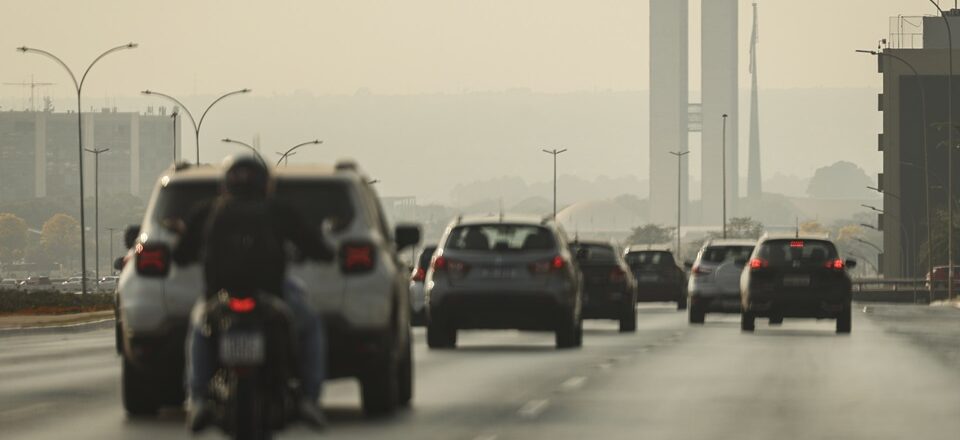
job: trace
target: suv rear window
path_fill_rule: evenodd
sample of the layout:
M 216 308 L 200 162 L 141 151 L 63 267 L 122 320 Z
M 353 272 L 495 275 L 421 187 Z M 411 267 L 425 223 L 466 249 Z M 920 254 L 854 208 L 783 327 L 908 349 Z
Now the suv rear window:
M 593 263 L 611 263 L 616 261 L 617 253 L 613 247 L 609 245 L 576 243 L 571 246 L 575 251 L 579 249 L 585 249 L 587 252 L 586 261 Z
M 156 202 L 153 215 L 155 221 L 160 222 L 168 220 L 181 220 L 185 222 L 197 206 L 217 196 L 219 192 L 219 183 L 215 181 L 195 182 L 174 182 L 161 189 Z
M 332 180 L 294 180 L 282 179 L 277 181 L 276 197 L 299 210 L 306 223 L 312 225 L 320 225 L 325 219 L 330 219 L 334 230 L 341 230 L 347 227 L 354 219 L 355 211 L 346 183 Z
M 650 265 L 659 266 L 676 265 L 672 253 L 663 251 L 642 251 L 638 252 L 630 252 L 624 257 L 630 267 L 646 266 Z
M 728 261 L 735 261 L 739 259 L 749 259 L 754 250 L 754 246 L 708 246 L 703 252 L 701 258 L 701 262 L 707 262 L 715 264 L 719 264 Z
M 446 248 L 457 250 L 484 251 L 526 251 L 555 249 L 555 239 L 552 232 L 546 228 L 534 225 L 502 224 L 491 224 L 489 225 L 472 225 L 455 227 L 451 232 L 446 244 Z
M 764 242 L 759 249 L 758 257 L 767 261 L 772 266 L 779 266 L 791 264 L 795 262 L 814 264 L 821 264 L 829 260 L 838 258 L 835 246 L 830 241 L 817 240 L 789 239 L 787 240 L 772 240 Z

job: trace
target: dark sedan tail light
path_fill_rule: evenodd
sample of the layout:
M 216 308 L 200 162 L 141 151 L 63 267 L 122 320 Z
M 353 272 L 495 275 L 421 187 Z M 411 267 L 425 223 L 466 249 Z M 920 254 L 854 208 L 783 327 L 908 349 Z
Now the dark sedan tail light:
M 610 283 L 619 283 L 623 282 L 626 278 L 626 273 L 622 269 L 618 267 L 614 267 L 611 271 L 609 277 L 610 275 Z
M 845 268 L 845 264 L 844 260 L 840 259 L 833 259 L 824 264 L 826 268 L 836 270 L 844 270 Z
M 341 271 L 348 274 L 363 273 L 373 270 L 375 266 L 375 254 L 374 247 L 368 243 L 348 243 L 341 246 L 340 257 L 340 261 Z
M 424 282 L 425 280 L 426 271 L 423 267 L 419 267 L 417 268 L 416 268 L 411 278 L 412 281 L 417 282 Z
M 144 276 L 150 276 L 161 277 L 166 276 L 169 270 L 170 260 L 169 249 L 164 245 L 138 243 L 135 248 L 135 258 L 137 273 Z
M 447 258 L 443 256 L 438 256 L 433 262 L 433 268 L 435 272 L 444 272 L 463 275 L 469 270 L 469 266 L 467 264 L 460 261 Z
M 528 266 L 531 273 L 536 274 L 545 274 L 554 271 L 558 271 L 566 267 L 566 260 L 561 256 L 557 255 L 551 259 L 532 263 Z
M 749 261 L 748 265 L 752 271 L 755 271 L 769 266 L 769 262 L 767 260 L 760 258 L 754 258 Z

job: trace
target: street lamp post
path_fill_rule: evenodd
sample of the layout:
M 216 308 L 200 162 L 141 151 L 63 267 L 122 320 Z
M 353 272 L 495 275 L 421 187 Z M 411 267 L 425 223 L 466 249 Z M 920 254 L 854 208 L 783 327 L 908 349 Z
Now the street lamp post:
M 294 152 L 287 154 L 283 152 L 278 151 L 274 153 L 281 157 L 278 160 L 277 165 L 278 167 L 281 161 L 284 163 L 284 167 L 288 165 L 289 157 L 294 155 L 298 153 Z
M 953 49 L 952 32 L 947 14 L 935 0 L 929 0 L 940 13 L 947 30 L 948 44 L 948 61 L 947 96 L 948 102 L 948 128 L 947 132 L 948 140 L 947 156 L 948 168 L 947 210 L 948 214 L 947 225 L 948 247 L 947 291 L 949 300 L 954 299 L 954 283 L 953 277 L 954 267 L 953 248 L 954 244 L 953 237 L 954 224 L 953 219 L 954 209 L 953 205 L 954 201 L 953 195 L 954 187 L 953 179 L 954 175 L 953 149 L 955 148 L 953 137 L 954 122 L 953 117 Z
M 551 149 L 553 150 L 542 149 L 542 151 L 553 156 L 553 220 L 556 221 L 557 207 L 557 156 L 567 151 L 567 149 Z
M 857 50 L 858 53 L 864 53 L 879 57 L 886 56 L 891 58 L 900 62 L 909 68 L 918 84 L 920 91 L 921 121 L 922 121 L 921 138 L 921 145 L 923 153 L 923 164 L 922 169 L 924 176 L 924 186 L 925 222 L 927 238 L 928 262 L 928 273 L 932 273 L 934 265 L 933 260 L 932 219 L 932 210 L 930 200 L 931 193 L 930 189 L 929 153 L 928 149 L 927 130 L 928 126 L 925 99 L 925 88 L 921 77 L 915 67 L 903 58 L 897 55 L 891 53 L 868 50 Z M 899 196 L 884 192 L 877 187 L 867 187 L 870 189 L 893 196 L 902 202 Z M 930 287 L 932 295 L 932 284 Z
M 904 226 L 901 218 L 894 215 L 886 213 L 884 210 L 867 204 L 861 204 L 861 206 L 884 215 L 890 215 L 897 218 L 896 219 L 900 229 L 902 241 L 906 244 L 900 247 L 901 261 L 901 269 L 903 273 L 911 272 L 909 263 L 907 261 L 907 256 L 912 254 L 915 252 L 915 237 L 911 239 Z
M 82 88 L 87 76 L 94 65 L 107 55 L 121 50 L 137 48 L 137 44 L 133 42 L 112 48 L 102 53 L 90 63 L 78 82 L 74 73 L 62 60 L 51 53 L 43 50 L 22 46 L 16 49 L 21 52 L 38 54 L 45 56 L 53 60 L 66 70 L 74 84 L 77 96 L 78 155 L 80 204 L 81 266 L 81 290 L 82 294 L 87 294 L 86 271 L 84 198 L 83 157 L 84 153 L 82 123 L 81 117 L 82 111 Z
M 276 165 L 279 166 L 282 160 L 286 166 L 286 160 L 290 156 L 294 154 L 297 149 L 306 145 L 313 144 L 321 144 L 324 142 L 315 138 L 315 140 L 307 141 L 296 145 L 290 148 L 284 153 L 277 153 L 281 155 L 281 156 Z
M 725 240 L 727 237 L 727 231 L 726 227 L 727 217 L 727 192 L 726 188 L 727 184 L 726 153 L 726 142 L 727 138 L 726 133 L 726 128 L 728 115 L 723 113 L 722 117 L 723 121 L 722 138 L 722 200 L 723 198 L 722 207 L 722 236 Z
M 147 95 L 153 95 L 162 97 L 172 101 L 180 106 L 190 119 L 195 131 L 196 155 L 196 164 L 200 165 L 200 150 L 199 137 L 203 122 L 210 109 L 222 100 L 230 96 L 238 94 L 243 94 L 251 92 L 253 90 L 245 88 L 223 94 L 208 105 L 202 114 L 198 123 L 188 108 L 178 100 L 172 96 L 158 92 L 149 90 L 145 90 L 140 93 Z
M 177 120 L 178 112 L 174 111 L 171 115 L 172 125 L 173 142 L 172 143 L 173 149 L 172 153 L 173 161 L 174 166 L 176 166 L 177 152 L 177 123 L 176 125 Z
M 114 231 L 118 230 L 118 228 L 110 227 L 106 228 L 109 232 L 109 238 L 110 242 L 109 247 L 109 256 L 110 254 L 109 262 L 110 272 L 112 276 L 114 273 L 113 265 L 114 259 L 113 245 L 114 241 Z
M 99 155 L 106 152 L 110 149 L 108 148 L 95 149 L 84 149 L 88 152 L 94 154 L 95 166 L 95 246 L 95 272 L 96 280 L 100 280 L 99 273 L 100 264 L 99 255 L 99 176 Z
M 252 151 L 257 158 L 263 163 L 266 163 L 258 150 L 253 146 L 245 142 L 233 139 L 227 138 L 220 140 L 225 143 L 231 143 L 240 145 L 245 147 Z
M 689 151 L 685 151 L 681 152 L 668 152 L 677 157 L 678 165 L 678 175 L 677 183 L 678 181 L 677 202 L 677 228 L 676 226 L 677 242 L 676 255 L 678 259 L 680 259 L 681 247 L 681 235 L 680 235 L 682 216 L 682 161 L 683 157 L 689 154 Z

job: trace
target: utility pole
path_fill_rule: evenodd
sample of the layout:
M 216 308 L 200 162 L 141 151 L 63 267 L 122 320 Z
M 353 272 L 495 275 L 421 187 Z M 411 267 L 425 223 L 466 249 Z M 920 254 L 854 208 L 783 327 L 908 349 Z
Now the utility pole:
M 177 152 L 177 118 L 179 114 L 176 110 L 171 114 L 173 135 L 173 140 L 172 144 L 173 148 L 172 154 L 174 167 L 176 166 Z
M 952 29 L 947 15 L 935 0 L 929 0 L 939 11 L 947 30 L 948 49 L 947 53 L 948 63 L 947 91 L 948 109 L 947 134 L 948 138 L 947 151 L 948 174 L 947 203 L 948 216 L 947 221 L 947 237 L 948 255 L 947 286 L 948 300 L 954 300 L 954 242 L 953 235 L 954 223 L 953 219 L 954 213 L 954 172 L 953 151 L 955 147 L 953 140 L 954 123 L 953 114 L 953 50 Z
M 100 266 L 99 253 L 99 174 L 99 155 L 106 152 L 110 149 L 108 148 L 95 149 L 84 149 L 88 152 L 94 154 L 95 174 L 95 238 L 95 272 L 96 280 L 99 281 L 99 270 Z
M 111 276 L 114 272 L 113 266 L 114 262 L 113 244 L 114 242 L 114 233 L 118 228 L 110 227 L 106 228 L 109 232 L 110 241 L 109 248 L 110 257 L 109 262 Z
M 670 154 L 676 156 L 678 164 L 677 185 L 677 222 L 676 233 L 677 237 L 676 258 L 680 261 L 681 245 L 681 236 L 680 234 L 681 230 L 682 208 L 682 158 L 690 153 L 688 151 L 684 151 L 682 152 L 670 152 Z
M 544 149 L 542 151 L 553 156 L 553 220 L 556 221 L 557 207 L 557 156 L 567 151 L 567 149 L 554 149 L 550 150 Z
M 727 231 L 726 227 L 727 217 L 727 187 L 726 144 L 727 137 L 726 132 L 727 121 L 728 115 L 723 113 L 722 118 L 723 122 L 722 137 L 722 191 L 723 195 L 722 212 L 722 236 L 725 240 L 727 237 Z

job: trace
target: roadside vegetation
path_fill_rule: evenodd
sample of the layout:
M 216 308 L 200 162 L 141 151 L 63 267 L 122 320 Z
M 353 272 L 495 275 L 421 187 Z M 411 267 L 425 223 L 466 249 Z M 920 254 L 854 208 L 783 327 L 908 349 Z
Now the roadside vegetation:
M 52 291 L 40 291 L 26 292 L 11 290 L 0 290 L 0 316 L 7 315 L 51 315 L 90 312 L 105 310 L 111 310 L 113 306 L 113 294 L 102 293 L 82 295 Z

